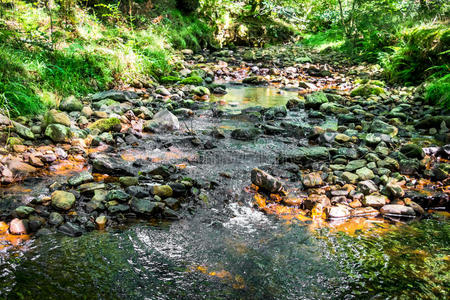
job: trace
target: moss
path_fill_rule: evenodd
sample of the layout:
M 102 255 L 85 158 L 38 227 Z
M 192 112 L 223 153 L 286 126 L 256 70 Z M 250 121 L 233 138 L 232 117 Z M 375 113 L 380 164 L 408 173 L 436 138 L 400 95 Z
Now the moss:
M 182 80 L 182 79 L 176 76 L 163 76 L 165 77 L 161 77 L 160 82 L 160 83 L 165 84 L 169 84 L 178 82 Z
M 203 83 L 203 79 L 199 76 L 190 76 L 192 77 L 188 77 L 180 81 L 180 84 L 184 84 L 201 85 Z
M 355 96 L 368 97 L 372 95 L 377 95 L 384 94 L 385 92 L 383 88 L 379 86 L 369 83 L 365 84 L 364 84 L 357 87 L 351 91 L 351 96 Z
M 23 140 L 21 138 L 15 137 L 9 137 L 7 141 L 7 144 L 12 146 L 17 145 L 21 145 L 23 144 Z
M 117 132 L 121 130 L 121 124 L 119 119 L 114 117 L 111 118 L 98 120 L 91 124 L 88 128 L 91 130 L 100 130 L 98 131 L 103 132 L 116 131 Z

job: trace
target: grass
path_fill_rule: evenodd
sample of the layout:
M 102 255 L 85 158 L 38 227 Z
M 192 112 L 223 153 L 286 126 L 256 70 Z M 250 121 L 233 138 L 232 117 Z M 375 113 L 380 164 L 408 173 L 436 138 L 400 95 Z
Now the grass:
M 446 75 L 433 81 L 427 85 L 425 94 L 425 98 L 428 103 L 432 104 L 436 104 L 440 105 L 445 108 L 450 109 L 450 74 Z
M 324 51 L 328 49 L 339 50 L 345 45 L 345 39 L 342 31 L 338 29 L 329 29 L 329 30 L 321 32 L 314 34 L 305 34 L 302 39 L 301 44 L 312 48 L 319 51 Z

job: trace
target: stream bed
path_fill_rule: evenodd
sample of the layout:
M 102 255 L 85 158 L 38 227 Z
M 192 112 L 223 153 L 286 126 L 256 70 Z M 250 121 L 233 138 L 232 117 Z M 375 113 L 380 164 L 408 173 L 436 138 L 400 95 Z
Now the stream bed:
M 355 218 L 350 222 L 323 225 L 313 221 L 298 224 L 265 214 L 254 207 L 252 194 L 245 190 L 250 184 L 250 170 L 256 166 L 275 164 L 280 152 L 308 141 L 299 139 L 296 144 L 289 143 L 285 137 L 263 137 L 252 143 L 230 140 L 218 141 L 214 149 L 193 151 L 184 138 L 159 136 L 158 139 L 170 142 L 166 149 L 154 149 L 152 141 L 144 141 L 139 146 L 120 149 L 122 157 L 127 160 L 140 159 L 184 164 L 186 173 L 192 177 L 221 183 L 217 188 L 208 192 L 208 197 L 203 204 L 179 220 L 170 222 L 157 220 L 142 221 L 103 231 L 88 232 L 76 238 L 55 234 L 27 240 L 16 247 L 0 250 L 0 299 L 364 299 L 409 298 L 443 299 L 449 296 L 450 272 L 449 253 L 450 227 L 447 213 L 437 213 L 423 219 L 395 221 L 378 218 Z M 260 105 L 264 107 L 283 105 L 296 94 L 265 87 L 249 88 L 235 87 L 225 96 L 215 99 L 230 118 L 216 120 L 209 111 L 184 126 L 199 132 L 216 127 L 229 130 L 251 124 L 251 120 L 242 119 L 239 114 L 240 110 Z M 1 190 L 2 196 L 25 202 L 28 197 L 48 192 L 48 185 L 55 181 L 65 182 L 67 175 L 42 178 L 31 178 L 17 186 Z M 289 113 L 285 121 L 308 122 L 306 113 L 302 110 Z M 321 123 L 322 127 L 338 127 L 335 118 L 328 118 Z

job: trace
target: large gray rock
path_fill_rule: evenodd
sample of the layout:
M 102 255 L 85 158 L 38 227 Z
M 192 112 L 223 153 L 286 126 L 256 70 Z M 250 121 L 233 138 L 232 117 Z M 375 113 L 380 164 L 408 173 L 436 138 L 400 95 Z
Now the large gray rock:
M 287 151 L 281 154 L 279 160 L 287 162 L 291 162 L 300 164 L 308 162 L 324 161 L 329 159 L 329 150 L 325 147 L 316 146 L 312 147 L 299 147 L 297 150 Z
M 137 94 L 133 92 L 127 91 L 110 90 L 108 91 L 101 92 L 94 94 L 90 99 L 94 102 L 99 101 L 105 99 L 110 99 L 122 102 L 133 100 L 138 98 Z
M 121 176 L 134 176 L 136 175 L 132 168 L 130 163 L 120 158 L 111 157 L 104 155 L 98 155 L 93 161 L 93 171 L 104 174 L 114 175 Z
M 153 116 L 153 119 L 146 122 L 144 126 L 144 130 L 150 132 L 158 132 L 178 130 L 180 129 L 180 125 L 177 117 L 169 111 L 166 109 L 160 111 Z
M 251 179 L 252 183 L 268 192 L 273 193 L 277 193 L 283 191 L 284 189 L 283 183 L 274 177 L 267 173 L 257 168 L 254 168 L 251 172 Z
M 24 138 L 32 140 L 35 138 L 34 134 L 31 130 L 31 129 L 17 122 L 13 121 L 12 122 L 15 132 L 20 136 Z
M 91 173 L 90 173 L 86 171 L 75 175 L 69 178 L 68 181 L 69 185 L 74 186 L 78 186 L 85 183 L 93 181 L 94 179 Z
M 366 206 L 374 207 L 376 208 L 383 207 L 386 203 L 388 198 L 382 195 L 368 195 L 364 197 L 363 204 Z
M 415 212 L 413 208 L 408 206 L 392 204 L 388 204 L 390 205 L 384 205 L 380 210 L 380 211 L 383 215 L 398 216 L 407 216 L 411 217 L 415 216 Z
M 73 95 L 63 99 L 60 103 L 59 108 L 60 110 L 65 111 L 71 112 L 74 111 L 81 111 L 83 108 L 83 103 L 78 99 L 74 96 Z
M 44 125 L 47 126 L 51 124 L 60 124 L 70 128 L 71 125 L 71 121 L 68 115 L 64 112 L 60 112 L 54 109 L 52 109 L 47 112 L 44 116 Z
M 53 142 L 66 142 L 70 139 L 72 135 L 72 131 L 67 127 L 63 125 L 59 124 L 51 124 L 49 125 L 48 125 L 45 131 L 45 135 L 50 138 Z
M 380 120 L 376 119 L 371 124 L 370 128 L 370 132 L 375 133 L 380 133 L 389 135 L 392 137 L 396 136 L 398 132 L 398 128 L 394 126 L 388 124 Z
M 234 139 L 246 141 L 254 140 L 256 138 L 261 134 L 261 131 L 257 128 L 253 127 L 251 128 L 239 128 L 232 131 L 231 136 Z
M 138 199 L 136 198 L 131 200 L 131 209 L 135 212 L 139 214 L 152 215 L 163 210 L 161 209 L 164 209 L 164 203 L 160 202 L 151 201 L 147 199 Z

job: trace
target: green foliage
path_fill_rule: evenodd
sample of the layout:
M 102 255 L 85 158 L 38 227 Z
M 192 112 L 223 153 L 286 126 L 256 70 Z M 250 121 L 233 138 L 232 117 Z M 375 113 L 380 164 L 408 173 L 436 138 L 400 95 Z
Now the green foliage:
M 163 84 L 168 84 L 175 83 L 182 80 L 181 79 L 181 78 L 174 76 L 164 76 L 160 78 L 160 82 Z
M 191 13 L 195 11 L 199 8 L 199 0 L 177 0 L 177 8 L 181 11 L 188 13 Z
M 426 88 L 425 97 L 426 101 L 431 104 L 438 104 L 445 108 L 450 109 L 450 73 L 429 83 Z
M 201 85 L 203 83 L 203 79 L 199 76 L 190 76 L 192 77 L 188 77 L 180 81 L 180 84 L 184 84 Z

